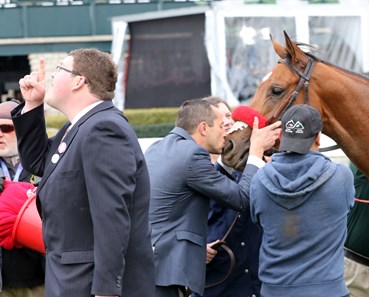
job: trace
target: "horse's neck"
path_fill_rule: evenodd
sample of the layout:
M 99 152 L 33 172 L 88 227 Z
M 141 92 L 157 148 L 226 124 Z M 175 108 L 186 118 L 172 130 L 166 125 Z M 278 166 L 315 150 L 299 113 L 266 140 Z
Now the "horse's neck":
M 369 176 L 369 101 L 369 80 L 354 74 L 325 64 L 319 74 L 319 82 L 320 86 L 316 97 L 321 99 L 318 103 L 322 111 L 324 125 L 323 132 L 330 137 L 335 140 L 348 157 L 351 160 L 364 172 Z

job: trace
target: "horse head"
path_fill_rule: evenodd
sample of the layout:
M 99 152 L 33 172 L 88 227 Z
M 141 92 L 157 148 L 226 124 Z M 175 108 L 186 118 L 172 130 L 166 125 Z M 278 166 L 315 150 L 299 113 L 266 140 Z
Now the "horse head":
M 260 83 L 249 106 L 251 108 L 266 118 L 268 124 L 280 119 L 285 110 L 295 104 L 309 103 L 320 112 L 323 122 L 323 133 L 332 138 L 345 153 L 350 160 L 369 178 L 369 155 L 368 151 L 369 143 L 369 116 L 369 106 L 368 102 L 369 94 L 369 79 L 364 76 L 323 61 L 317 58 L 310 53 L 306 52 L 301 49 L 305 45 L 292 42 L 284 31 L 286 45 L 282 46 L 271 38 L 275 51 L 280 59 L 269 74 Z M 222 159 L 223 163 L 238 170 L 243 170 L 250 145 L 251 127 L 245 129 L 237 130 L 228 135 Z
M 258 87 L 249 106 L 258 113 L 267 119 L 266 124 L 270 124 L 280 119 L 284 111 L 293 104 L 297 104 L 308 103 L 314 92 L 313 88 L 309 88 L 309 83 L 314 66 L 315 60 L 302 51 L 297 44 L 291 41 L 286 32 L 284 32 L 286 44 L 286 48 L 271 38 L 275 51 L 280 59 L 269 74 L 266 75 Z M 226 165 L 238 170 L 243 170 L 248 156 L 252 124 L 243 129 L 232 129 L 232 133 L 227 134 L 226 143 L 222 156 L 222 162 Z M 279 142 L 278 141 L 272 151 L 266 152 L 267 156 L 278 149 Z M 305 92 L 300 92 L 301 89 L 305 89 Z

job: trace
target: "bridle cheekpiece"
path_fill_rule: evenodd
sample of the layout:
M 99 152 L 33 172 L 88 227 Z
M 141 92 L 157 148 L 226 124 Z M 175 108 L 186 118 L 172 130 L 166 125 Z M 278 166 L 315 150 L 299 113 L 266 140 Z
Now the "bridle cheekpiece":
M 283 100 L 281 104 L 274 113 L 270 119 L 268 119 L 267 124 L 268 125 L 280 119 L 286 110 L 292 105 L 301 89 L 304 85 L 305 93 L 305 100 L 306 104 L 309 104 L 309 84 L 314 66 L 315 66 L 315 61 L 312 57 L 308 57 L 308 61 L 306 66 L 303 72 L 302 72 L 296 67 L 291 63 L 290 59 L 280 59 L 278 62 L 286 65 L 289 69 L 300 77 L 298 83 L 292 93 Z

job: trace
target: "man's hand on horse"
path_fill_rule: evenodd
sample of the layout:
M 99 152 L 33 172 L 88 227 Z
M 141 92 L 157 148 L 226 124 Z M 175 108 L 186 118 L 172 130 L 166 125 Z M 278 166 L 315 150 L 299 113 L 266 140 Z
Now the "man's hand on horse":
M 258 124 L 259 126 L 259 121 L 257 117 L 254 118 L 253 129 L 250 141 L 251 142 L 250 147 L 249 154 L 262 158 L 264 154 L 264 152 L 268 150 L 273 147 L 276 141 L 279 137 L 281 133 L 281 121 L 278 121 L 270 125 L 263 128 L 259 129 Z

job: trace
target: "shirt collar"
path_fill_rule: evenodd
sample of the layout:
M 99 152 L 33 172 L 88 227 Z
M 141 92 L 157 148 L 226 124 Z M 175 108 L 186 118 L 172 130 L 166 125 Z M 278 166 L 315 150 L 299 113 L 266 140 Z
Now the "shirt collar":
M 222 163 L 221 157 L 220 155 L 217 161 L 218 164 L 222 167 L 223 167 L 224 171 L 225 169 L 226 171 L 229 175 L 233 175 L 232 174 L 234 171 L 234 169 Z
M 71 122 L 70 128 L 81 118 L 91 110 L 95 107 L 103 102 L 103 100 L 100 100 L 88 106 L 83 109 L 78 113 L 76 115 Z

